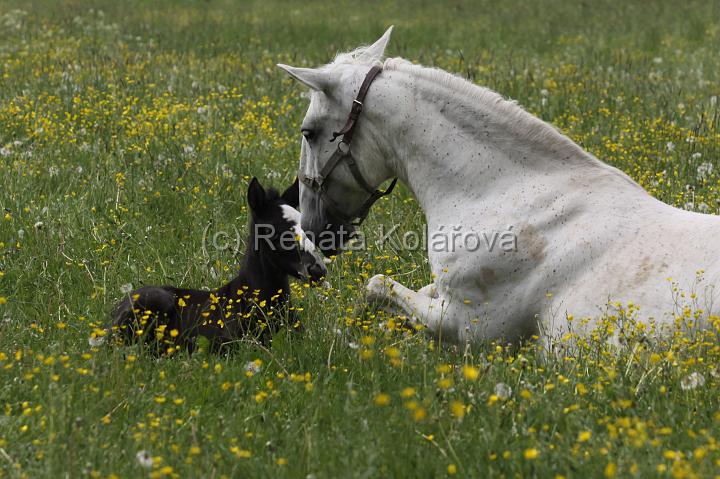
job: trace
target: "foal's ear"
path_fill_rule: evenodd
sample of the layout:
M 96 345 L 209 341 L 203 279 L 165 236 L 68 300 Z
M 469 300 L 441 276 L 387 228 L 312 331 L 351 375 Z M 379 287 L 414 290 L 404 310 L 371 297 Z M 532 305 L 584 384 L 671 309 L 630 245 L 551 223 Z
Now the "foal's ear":
M 266 193 L 264 189 L 256 177 L 253 177 L 248 187 L 247 197 L 249 206 L 251 210 L 255 211 L 259 211 L 263 206 L 265 202 L 266 198 Z
M 297 209 L 299 205 L 299 184 L 297 176 L 292 185 L 285 190 L 281 196 L 283 202 Z

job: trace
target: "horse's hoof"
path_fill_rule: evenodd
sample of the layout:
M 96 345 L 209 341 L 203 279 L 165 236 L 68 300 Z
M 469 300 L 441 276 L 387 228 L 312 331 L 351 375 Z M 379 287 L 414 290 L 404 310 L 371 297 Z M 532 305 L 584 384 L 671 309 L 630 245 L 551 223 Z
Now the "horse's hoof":
M 366 287 L 366 300 L 369 302 L 382 303 L 386 302 L 392 290 L 391 280 L 387 276 L 380 274 L 371 277 Z

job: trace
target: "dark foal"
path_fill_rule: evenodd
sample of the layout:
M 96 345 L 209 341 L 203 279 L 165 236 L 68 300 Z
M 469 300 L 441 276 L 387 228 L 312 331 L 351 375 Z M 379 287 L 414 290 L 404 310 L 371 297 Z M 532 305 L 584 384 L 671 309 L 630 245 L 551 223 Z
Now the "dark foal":
M 172 286 L 146 286 L 131 292 L 113 311 L 111 332 L 117 332 L 127 342 L 142 342 L 154 346 L 158 353 L 173 352 L 180 348 L 195 349 L 197 336 L 207 337 L 213 350 L 218 350 L 243 337 L 254 337 L 266 345 L 275 331 L 286 321 L 288 328 L 298 328 L 289 305 L 290 295 L 289 276 L 313 282 L 318 281 L 326 275 L 325 265 L 300 227 L 300 213 L 296 210 L 299 200 L 297 181 L 282 194 L 272 189 L 266 191 L 254 177 L 248 188 L 247 196 L 251 214 L 247 247 L 239 274 L 227 284 L 214 291 L 179 288 Z

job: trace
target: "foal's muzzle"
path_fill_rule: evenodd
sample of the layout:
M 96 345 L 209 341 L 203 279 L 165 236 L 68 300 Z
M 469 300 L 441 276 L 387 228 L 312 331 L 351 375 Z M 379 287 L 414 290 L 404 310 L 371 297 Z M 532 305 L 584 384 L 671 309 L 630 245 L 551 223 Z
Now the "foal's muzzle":
M 315 253 L 304 251 L 301 254 L 301 268 L 299 272 L 300 279 L 306 280 L 312 283 L 316 283 L 323 279 L 327 276 L 327 269 L 322 259 Z
M 323 263 L 316 263 L 311 265 L 308 269 L 309 278 L 311 282 L 317 282 L 321 280 L 326 277 L 327 273 L 327 269 Z

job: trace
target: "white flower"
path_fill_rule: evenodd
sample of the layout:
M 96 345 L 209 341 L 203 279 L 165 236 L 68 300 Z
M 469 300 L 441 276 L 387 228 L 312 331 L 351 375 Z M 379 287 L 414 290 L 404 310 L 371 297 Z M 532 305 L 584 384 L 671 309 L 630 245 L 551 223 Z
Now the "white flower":
M 355 342 L 349 342 L 348 345 L 351 349 L 357 350 L 359 347 L 359 345 Z
M 549 91 L 546 89 L 541 89 L 540 92 L 541 96 L 546 97 L 549 95 Z
M 687 211 L 693 211 L 695 210 L 695 206 L 693 202 L 688 202 L 683 205 L 683 209 Z
M 692 160 L 693 159 L 698 159 L 702 157 L 702 153 L 698 152 L 696 152 L 691 155 Z
M 699 182 L 709 177 L 713 171 L 714 167 L 712 163 L 708 162 L 702 162 L 697 168 L 697 178 Z
M 673 152 L 675 149 L 675 144 L 672 142 L 668 142 L 667 141 L 666 146 L 668 152 Z
M 41 221 L 37 221 L 34 225 L 34 228 L 37 230 L 41 229 L 44 225 L 45 224 Z
M 123 284 L 120 288 L 121 293 L 124 294 L 129 294 L 133 289 L 133 287 L 132 283 L 125 283 L 127 284 Z
M 653 63 L 658 64 L 662 64 L 663 62 L 663 58 L 661 57 L 654 57 L 653 59 Z
M 686 377 L 681 380 L 681 388 L 684 390 L 692 390 L 698 387 L 704 386 L 705 382 L 705 379 L 703 375 L 697 372 L 693 372 L 693 373 Z
M 141 467 L 145 469 L 151 469 L 153 465 L 153 459 L 151 455 L 147 450 L 141 450 L 136 453 L 136 458 Z
M 505 383 L 500 382 L 496 384 L 494 390 L 494 394 L 499 398 L 503 400 L 509 399 L 512 395 L 512 388 Z
M 261 362 L 257 361 L 249 361 L 245 366 L 245 371 L 247 372 L 251 372 L 252 374 L 256 374 L 260 372 L 262 368 Z
M 0 150 L 0 156 L 6 157 L 11 155 L 12 151 L 10 148 L 6 147 L 1 147 Z
M 221 166 L 221 170 L 223 174 L 224 177 L 229 178 L 233 178 L 235 175 L 232 169 L 229 165 L 223 163 Z
M 709 211 L 709 205 L 708 205 L 704 202 L 702 202 L 697 205 L 697 211 L 701 213 L 708 213 Z
M 105 336 L 92 335 L 88 340 L 89 345 L 92 347 L 98 347 L 104 344 L 106 340 Z
M 21 30 L 23 27 L 24 21 L 24 17 L 27 16 L 27 12 L 23 10 L 18 9 L 14 9 L 0 16 L 0 24 L 8 29 Z
M 48 169 L 48 172 L 51 177 L 57 176 L 59 173 L 59 168 L 58 168 L 54 166 L 50 166 Z

